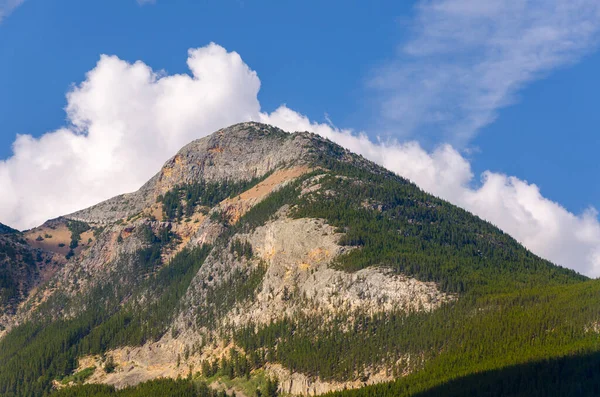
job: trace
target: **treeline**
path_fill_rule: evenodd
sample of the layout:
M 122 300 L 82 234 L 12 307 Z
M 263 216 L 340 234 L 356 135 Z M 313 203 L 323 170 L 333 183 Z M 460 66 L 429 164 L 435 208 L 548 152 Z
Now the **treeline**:
M 49 317 L 29 322 L 15 328 L 0 341 L 0 396 L 40 396 L 51 391 L 51 381 L 72 372 L 77 367 L 77 358 L 83 355 L 102 353 L 109 349 L 124 345 L 142 345 L 145 341 L 159 339 L 168 328 L 181 300 L 194 276 L 210 251 L 210 246 L 202 246 L 191 250 L 185 249 L 174 257 L 169 264 L 137 286 L 134 291 L 124 291 L 120 284 L 123 274 L 116 274 L 114 280 L 94 289 L 73 303 L 84 309 L 76 318 L 52 321 Z M 54 300 L 42 305 L 39 309 L 48 316 L 52 311 L 52 304 L 61 297 L 57 296 Z M 129 295 L 131 303 L 122 308 L 119 303 Z M 143 304 L 136 302 L 139 295 L 146 298 Z
M 102 385 L 84 385 L 69 387 L 51 393 L 50 396 L 55 397 L 235 397 L 235 392 L 229 395 L 223 391 L 218 391 L 211 389 L 204 383 L 196 384 L 188 380 L 159 379 L 142 383 L 138 385 L 117 390 L 114 386 Z
M 324 219 L 344 233 L 341 244 L 360 247 L 337 259 L 337 267 L 352 271 L 375 265 L 390 267 L 401 273 L 426 281 L 436 281 L 444 291 L 461 293 L 468 291 L 482 293 L 509 291 L 519 288 L 528 288 L 544 284 L 562 284 L 582 281 L 587 279 L 571 270 L 556 266 L 532 254 L 512 238 L 492 225 L 461 209 L 421 191 L 417 186 L 387 172 L 375 173 L 345 163 L 328 160 L 327 165 L 334 171 L 319 180 L 320 190 L 305 195 L 291 203 L 295 209 L 292 213 L 294 217 L 311 217 Z
M 430 312 L 377 314 L 373 316 L 356 313 L 349 324 L 349 316 L 334 316 L 326 321 L 320 318 L 299 316 L 293 319 L 285 319 L 266 325 L 250 325 L 234 333 L 234 341 L 248 352 L 258 353 L 267 362 L 279 362 L 291 370 L 329 380 L 361 380 L 364 374 L 384 368 L 390 376 L 398 377 L 404 373 L 416 372 L 417 379 L 428 384 L 435 384 L 469 373 L 495 369 L 530 361 L 548 359 L 582 351 L 600 351 L 600 339 L 594 326 L 600 317 L 600 281 L 590 281 L 569 286 L 551 287 L 523 290 L 508 294 L 463 299 Z
M 215 358 L 212 361 L 206 360 L 201 361 L 201 373 L 204 378 L 225 377 L 230 379 L 241 378 L 250 379 L 252 370 L 259 368 L 264 362 L 249 360 L 245 355 L 234 348 L 231 348 L 227 355 L 223 355 L 220 360 Z M 255 392 L 255 397 L 277 397 L 279 394 L 278 390 L 279 386 L 278 380 L 273 377 L 267 376 L 262 387 L 257 388 Z
M 488 371 L 478 371 L 470 374 L 449 379 L 443 383 L 437 380 L 428 380 L 423 376 L 415 375 L 393 382 L 370 386 L 359 389 L 326 394 L 327 397 L 400 397 L 406 396 L 423 397 L 477 397 L 481 396 L 492 397 L 595 397 L 600 395 L 600 352 L 567 355 L 562 357 L 519 364 Z
M 21 289 L 26 286 L 29 281 L 38 275 L 39 270 L 35 262 L 42 260 L 38 252 L 38 257 L 33 256 L 32 250 L 26 248 L 25 243 L 17 232 L 6 232 L 8 233 L 0 237 L 0 306 L 5 306 L 6 309 L 14 310 L 15 306 L 21 297 Z M 7 308 L 9 304 L 12 308 Z
M 152 271 L 161 264 L 161 256 L 164 247 L 169 247 L 179 240 L 178 236 L 171 232 L 171 226 L 164 226 L 160 228 L 157 236 L 149 225 L 143 224 L 139 226 L 142 240 L 146 243 L 146 247 L 137 251 L 137 263 L 142 272 L 142 273 Z
M 234 348 L 230 348 L 228 355 L 223 355 L 221 359 L 205 360 L 201 361 L 201 372 L 203 376 L 209 378 L 217 375 L 226 376 L 231 379 L 238 378 L 244 378 L 249 379 L 252 370 L 258 368 L 257 363 L 253 363 L 246 358 L 246 356 Z
M 181 220 L 183 216 L 188 217 L 192 216 L 198 206 L 205 206 L 212 207 L 225 199 L 239 194 L 249 189 L 270 175 L 270 172 L 260 177 L 255 177 L 249 180 L 241 181 L 234 181 L 228 180 L 213 182 L 208 182 L 203 180 L 189 184 L 180 185 L 170 190 L 162 196 L 159 196 L 157 201 L 162 203 L 163 212 L 168 220 Z
M 215 330 L 221 318 L 237 303 L 253 298 L 258 288 L 262 282 L 267 269 L 266 263 L 259 262 L 257 266 L 247 269 L 234 269 L 228 277 L 217 284 L 212 284 L 213 276 L 209 275 L 207 280 L 202 280 L 202 286 L 207 291 L 204 299 L 196 304 L 196 311 L 197 326 Z M 293 202 L 298 196 L 298 189 L 302 182 L 302 178 L 279 189 L 271 194 L 254 206 L 239 219 L 237 223 L 231 224 L 224 218 L 222 225 L 224 229 L 219 237 L 214 243 L 214 254 L 218 258 L 225 253 L 229 252 L 239 259 L 243 258 L 250 259 L 254 256 L 251 243 L 240 240 L 234 236 L 239 233 L 248 233 L 267 222 L 282 206 Z
M 3 266 L 0 270 L 0 306 L 3 306 L 7 304 L 13 299 L 17 299 L 19 297 L 19 293 L 18 282 L 14 278 L 8 268 Z
M 132 303 L 124 306 L 98 326 L 93 329 L 87 337 L 80 342 L 81 352 L 98 354 L 115 347 L 122 346 L 134 346 L 141 345 L 148 341 L 158 340 L 167 330 L 179 306 L 181 299 L 185 294 L 194 276 L 198 271 L 211 249 L 209 244 L 191 249 L 184 249 L 173 258 L 170 263 L 145 282 L 139 290 L 139 295 L 152 296 L 156 297 L 139 303 L 134 299 Z
M 159 339 L 168 328 L 193 277 L 211 250 L 210 246 L 197 247 L 192 250 L 184 249 L 156 273 L 151 271 L 159 265 L 161 249 L 175 238 L 168 229 L 163 229 L 156 235 L 148 227 L 140 229 L 146 247 L 124 259 L 134 265 L 114 265 L 121 270 L 104 283 L 73 299 L 57 293 L 39 308 L 40 315 L 38 319 L 15 328 L 0 342 L 0 396 L 31 396 L 42 395 L 50 390 L 51 381 L 70 373 L 77 367 L 77 357 L 87 354 L 98 354 L 115 347 L 126 345 L 141 345 L 147 341 Z M 199 306 L 199 322 L 210 327 L 235 303 L 253 296 L 264 275 L 266 269 L 263 264 L 249 272 L 236 271 L 232 278 L 218 288 L 210 289 L 208 299 L 211 304 Z M 285 199 L 290 197 L 290 189 L 283 189 L 278 196 L 270 197 L 236 225 L 229 225 L 224 235 L 218 242 L 224 249 L 230 237 L 243 227 L 263 222 L 282 205 L 282 194 Z M 75 306 L 80 313 L 74 319 L 51 321 L 52 312 L 70 305 Z M 233 252 L 249 259 L 253 253 L 250 243 L 233 242 Z M 242 185 L 223 188 L 227 195 L 249 186 Z M 83 232 L 87 228 L 82 224 L 73 224 L 74 230 Z M 141 283 L 137 280 L 141 274 L 149 275 Z M 138 296 L 145 296 L 144 304 L 138 303 Z M 247 184 L 258 183 L 255 178 Z M 119 305 L 124 301 L 130 302 L 124 306 Z

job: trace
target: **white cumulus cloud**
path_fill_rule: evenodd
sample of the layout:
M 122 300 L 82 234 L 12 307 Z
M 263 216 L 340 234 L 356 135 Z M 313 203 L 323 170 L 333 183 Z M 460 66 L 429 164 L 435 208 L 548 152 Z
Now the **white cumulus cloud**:
M 260 82 L 255 72 L 251 71 L 237 53 L 229 53 L 220 46 L 212 44 L 202 48 L 190 50 L 187 61 L 191 74 L 171 75 L 154 71 L 142 62 L 130 64 L 113 56 L 102 56 L 94 69 L 87 74 L 86 80 L 68 93 L 66 110 L 69 125 L 58 130 L 45 133 L 39 139 L 28 135 L 19 135 L 13 145 L 14 156 L 0 162 L 0 185 L 3 189 L 0 199 L 0 220 L 21 228 L 33 227 L 48 218 L 71 212 L 123 192 L 135 190 L 161 167 L 163 162 L 189 141 L 207 134 L 224 126 L 256 117 L 260 109 L 257 98 Z
M 594 209 L 578 215 L 543 197 L 537 187 L 517 178 L 490 172 L 483 173 L 479 188 L 470 187 L 474 177 L 469 162 L 450 145 L 443 145 L 428 153 L 417 142 L 373 141 L 364 134 L 312 122 L 306 117 L 284 106 L 271 113 L 262 112 L 257 97 L 260 86 L 258 77 L 235 52 L 229 52 L 214 43 L 205 47 L 190 50 L 187 58 L 190 74 L 171 75 L 154 71 L 142 62 L 128 63 L 113 56 L 103 56 L 82 82 L 68 93 L 66 110 L 69 123 L 63 128 L 45 133 L 39 139 L 25 134 L 18 136 L 13 147 L 14 155 L 0 163 L 0 221 L 21 228 L 34 227 L 49 218 L 72 212 L 121 193 L 135 190 L 159 170 L 160 166 L 183 145 L 233 123 L 250 120 L 271 123 L 289 131 L 309 130 L 328 138 L 412 180 L 425 190 L 467 209 L 501 227 L 537 254 L 591 276 L 600 276 L 600 225 Z

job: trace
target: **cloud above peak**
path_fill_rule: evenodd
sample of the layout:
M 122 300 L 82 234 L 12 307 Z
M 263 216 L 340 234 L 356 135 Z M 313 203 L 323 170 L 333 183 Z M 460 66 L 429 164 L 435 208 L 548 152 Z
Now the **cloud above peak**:
M 249 120 L 269 123 L 290 131 L 312 131 L 356 152 L 415 182 L 423 189 L 487 219 L 509 233 L 538 255 L 591 276 L 600 276 L 600 226 L 596 211 L 592 208 L 578 215 L 543 197 L 537 186 L 516 178 L 488 171 L 482 175 L 479 187 L 472 188 L 474 176 L 468 161 L 451 145 L 442 145 L 429 152 L 416 142 L 373 141 L 365 134 L 314 122 L 284 105 L 270 113 L 261 111 L 258 96 L 260 81 L 256 73 L 247 66 L 238 54 L 212 43 L 188 52 L 189 74 L 170 74 L 155 71 L 143 62 L 128 63 L 114 56 L 103 55 L 84 80 L 67 94 L 67 113 L 68 125 L 35 138 L 29 135 L 19 135 L 13 145 L 13 156 L 0 162 L 0 186 L 4 187 L 0 200 L 0 222 L 21 228 L 35 227 L 47 219 L 72 212 L 119 194 L 136 190 L 159 170 L 162 164 L 185 144 L 228 125 Z
M 379 97 L 385 126 L 406 137 L 434 136 L 434 141 L 446 141 L 462 147 L 481 129 L 495 120 L 500 109 L 514 103 L 521 88 L 556 69 L 573 63 L 597 47 L 600 37 L 600 2 L 592 0 L 430 0 L 417 2 L 415 19 L 410 30 L 410 39 L 399 48 L 395 59 L 380 67 L 369 83 Z
M 67 126 L 44 134 L 39 139 L 28 135 L 19 135 L 13 145 L 13 156 L 0 162 L 0 186 L 7 186 L 0 198 L 0 221 L 21 228 L 29 228 L 37 225 L 49 218 L 68 213 L 121 193 L 135 190 L 155 173 L 166 160 L 184 145 L 221 127 L 256 117 L 261 109 L 257 98 L 260 82 L 255 72 L 251 71 L 236 52 L 229 52 L 214 43 L 207 46 L 189 51 L 187 62 L 191 73 L 170 75 L 154 71 L 142 62 L 128 63 L 114 56 L 101 56 L 96 66 L 86 74 L 86 79 L 67 94 Z

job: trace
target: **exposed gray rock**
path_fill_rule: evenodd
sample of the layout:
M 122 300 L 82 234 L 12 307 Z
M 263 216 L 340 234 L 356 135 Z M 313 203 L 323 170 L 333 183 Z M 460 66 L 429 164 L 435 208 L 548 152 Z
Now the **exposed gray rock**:
M 257 257 L 268 265 L 261 289 L 253 300 L 247 304 L 236 307 L 226 318 L 235 324 L 256 323 L 266 324 L 286 316 L 291 317 L 298 312 L 309 315 L 319 315 L 326 321 L 332 314 L 361 312 L 368 313 L 403 311 L 433 310 L 454 297 L 440 291 L 434 283 L 427 283 L 398 274 L 384 268 L 367 268 L 354 273 L 348 273 L 331 267 L 335 258 L 352 248 L 337 245 L 341 234 L 335 232 L 334 228 L 319 219 L 291 219 L 282 214 L 280 218 L 268 223 L 248 236 L 238 238 L 250 241 Z
M 189 183 L 200 180 L 212 181 L 219 180 L 248 180 L 262 175 L 285 164 L 289 164 L 305 160 L 312 141 L 315 137 L 307 133 L 290 134 L 276 128 L 262 124 L 249 122 L 235 125 L 218 131 L 210 135 L 192 142 L 184 147 L 173 157 L 167 161 L 159 172 L 136 192 L 115 197 L 92 207 L 70 214 L 67 218 L 102 223 L 111 222 L 137 213 L 154 203 L 158 197 L 177 185 Z
M 358 163 L 374 172 L 382 172 L 380 167 L 361 157 L 337 146 L 335 152 L 331 152 L 332 143 L 326 139 L 309 132 L 288 133 L 273 126 L 254 122 L 246 122 L 227 127 L 203 138 L 194 141 L 184 147 L 174 156 L 166 162 L 160 171 L 137 191 L 112 198 L 89 208 L 67 215 L 67 218 L 97 223 L 112 222 L 138 213 L 155 202 L 158 197 L 178 185 L 201 180 L 211 181 L 222 180 L 248 180 L 254 177 L 260 177 L 268 172 L 283 166 L 305 164 L 320 154 L 338 158 L 343 161 Z

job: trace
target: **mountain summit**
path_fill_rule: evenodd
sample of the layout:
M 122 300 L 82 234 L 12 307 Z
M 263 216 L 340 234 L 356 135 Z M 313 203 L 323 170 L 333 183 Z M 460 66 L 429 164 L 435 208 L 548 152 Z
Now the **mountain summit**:
M 222 129 L 206 137 L 192 142 L 184 147 L 164 165 L 160 172 L 151 179 L 137 192 L 116 197 L 91 208 L 73 214 L 67 217 L 90 221 L 105 222 L 129 216 L 155 203 L 157 197 L 164 194 L 178 185 L 194 183 L 201 180 L 206 182 L 221 181 L 243 181 L 262 176 L 268 172 L 287 164 L 293 164 L 307 161 L 310 149 L 314 149 L 322 139 L 315 135 L 307 133 L 288 134 L 283 131 L 267 125 L 249 122 Z
M 552 388 L 566 392 L 593 390 L 600 378 L 588 371 L 589 365 L 599 365 L 599 283 L 539 258 L 492 225 L 463 210 L 422 191 L 412 183 L 319 136 L 307 132 L 289 133 L 260 123 L 242 123 L 217 131 L 184 147 L 137 192 L 122 195 L 11 237 L 40 255 L 38 263 L 46 264 L 44 276 L 29 284 L 17 282 L 25 277 L 12 271 L 10 285 L 22 286 L 9 307 L 4 300 L 0 346 L 0 394 L 15 396 L 54 394 L 58 396 L 115 395 L 115 387 L 130 395 L 215 395 L 217 388 L 245 396 L 283 393 L 309 395 L 331 392 L 360 395 L 440 395 L 440 385 L 448 385 L 448 395 L 481 394 L 506 384 L 515 371 L 530 374 L 521 381 L 534 395 Z M 9 268 L 28 269 L 24 254 L 8 255 L 10 245 L 2 245 Z M 542 374 L 560 372 L 558 387 Z M 576 381 L 582 377 L 590 379 L 584 386 Z

